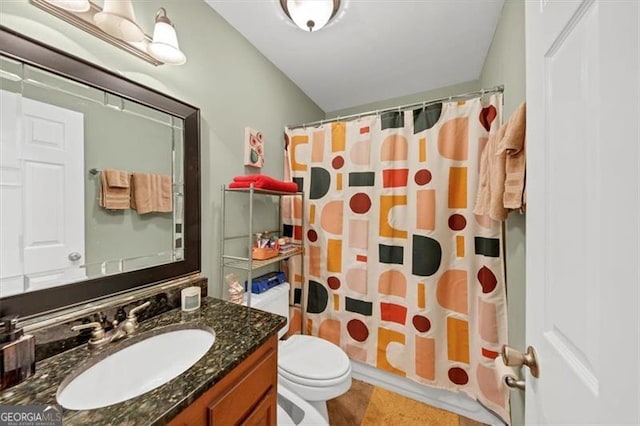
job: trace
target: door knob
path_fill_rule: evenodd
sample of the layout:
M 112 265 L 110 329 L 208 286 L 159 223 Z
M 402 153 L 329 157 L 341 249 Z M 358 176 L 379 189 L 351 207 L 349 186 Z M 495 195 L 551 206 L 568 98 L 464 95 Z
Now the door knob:
M 515 388 L 524 391 L 526 387 L 525 381 L 524 380 L 520 380 L 516 378 L 513 376 L 509 375 L 504 378 L 504 380 L 507 386 L 511 388 Z
M 532 346 L 528 346 L 527 350 L 524 354 L 510 346 L 506 345 L 503 345 L 501 353 L 504 364 L 508 366 L 517 367 L 525 366 L 529 367 L 532 377 L 538 378 L 540 373 L 538 364 L 536 351 Z
M 82 255 L 80 253 L 76 252 L 72 252 L 68 255 L 68 259 L 73 262 L 80 260 L 82 257 Z

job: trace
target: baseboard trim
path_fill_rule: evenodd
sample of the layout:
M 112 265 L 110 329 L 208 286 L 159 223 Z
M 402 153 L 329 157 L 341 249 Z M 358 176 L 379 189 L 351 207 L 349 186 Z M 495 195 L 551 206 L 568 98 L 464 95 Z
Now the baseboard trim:
M 503 426 L 504 423 L 481 405 L 464 394 L 425 386 L 357 361 L 351 360 L 353 378 L 375 385 L 427 404 L 434 407 L 452 412 L 486 424 L 498 426 Z

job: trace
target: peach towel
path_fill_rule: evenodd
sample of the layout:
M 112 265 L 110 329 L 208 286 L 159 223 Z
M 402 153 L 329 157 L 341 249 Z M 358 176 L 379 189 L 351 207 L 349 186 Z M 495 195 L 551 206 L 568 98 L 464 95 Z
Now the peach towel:
M 524 209 L 524 194 L 526 163 L 525 148 L 526 107 L 524 102 L 517 109 L 508 121 L 491 134 L 487 144 L 482 153 L 481 159 L 479 183 L 474 213 L 478 215 L 488 214 L 491 218 L 497 221 L 504 221 L 511 209 Z
M 526 157 L 525 153 L 526 133 L 526 106 L 523 102 L 514 113 L 509 121 L 507 130 L 498 147 L 498 153 L 506 152 L 505 167 L 505 171 L 506 175 L 504 185 L 503 206 L 508 209 L 520 209 L 524 210 L 525 206 L 524 195 L 525 187 Z
M 130 180 L 128 172 L 120 170 L 110 169 L 104 169 L 101 173 L 101 190 L 99 203 L 100 207 L 113 210 L 122 210 L 130 208 Z
M 173 209 L 172 201 L 173 197 L 172 192 L 172 180 L 170 175 L 164 175 L 141 173 L 133 173 L 132 177 L 131 194 L 131 207 L 135 209 L 140 214 L 144 214 L 154 212 L 171 212 Z

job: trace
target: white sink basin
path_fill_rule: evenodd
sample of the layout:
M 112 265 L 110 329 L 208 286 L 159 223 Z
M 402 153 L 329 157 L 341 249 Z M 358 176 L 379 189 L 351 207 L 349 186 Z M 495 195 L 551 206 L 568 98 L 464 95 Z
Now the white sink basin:
M 100 360 L 90 360 L 85 367 L 73 373 L 60 385 L 57 395 L 57 402 L 67 409 L 82 410 L 101 408 L 133 398 L 161 386 L 190 368 L 194 364 L 212 347 L 216 336 L 212 329 L 193 328 L 179 329 L 169 326 L 167 331 L 161 334 L 145 338 L 141 335 L 142 340 L 133 340 L 126 347 L 111 354 L 99 354 Z

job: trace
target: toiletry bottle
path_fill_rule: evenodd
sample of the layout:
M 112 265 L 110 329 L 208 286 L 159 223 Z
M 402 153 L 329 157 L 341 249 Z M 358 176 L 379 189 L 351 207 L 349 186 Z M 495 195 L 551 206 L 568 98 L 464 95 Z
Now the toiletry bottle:
M 198 286 L 191 286 L 193 287 L 188 287 L 181 290 L 181 307 L 182 311 L 187 312 L 198 310 L 200 308 L 201 296 L 201 288 Z
M 33 335 L 24 335 L 22 328 L 17 329 L 17 317 L 0 319 L 2 322 L 0 330 L 0 391 L 19 383 L 35 373 L 35 339 Z

